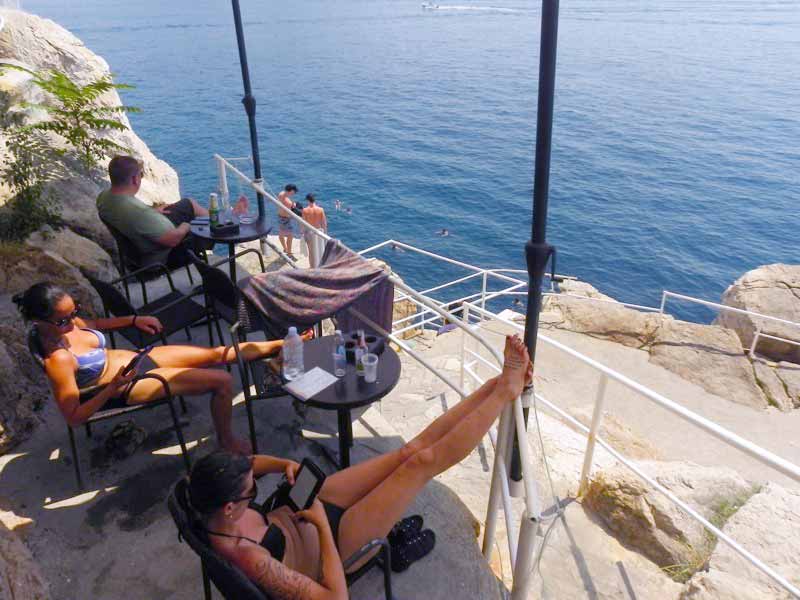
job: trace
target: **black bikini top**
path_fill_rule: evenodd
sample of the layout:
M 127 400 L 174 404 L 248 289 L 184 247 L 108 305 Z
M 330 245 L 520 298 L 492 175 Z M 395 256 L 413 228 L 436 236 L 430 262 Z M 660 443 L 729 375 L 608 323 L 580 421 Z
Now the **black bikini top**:
M 275 524 L 269 523 L 268 528 L 261 541 L 259 542 L 247 537 L 233 535 L 216 532 L 206 529 L 207 534 L 249 541 L 266 549 L 275 560 L 282 561 L 284 557 L 286 542 L 284 534 Z M 266 522 L 268 522 L 264 513 L 257 509 L 261 508 L 256 505 L 251 507 L 258 511 L 262 516 Z

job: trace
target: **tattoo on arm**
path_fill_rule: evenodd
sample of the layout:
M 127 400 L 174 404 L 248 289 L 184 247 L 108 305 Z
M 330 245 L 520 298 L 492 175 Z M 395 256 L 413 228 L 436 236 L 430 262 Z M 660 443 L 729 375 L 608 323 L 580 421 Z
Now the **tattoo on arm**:
M 277 600 L 306 600 L 311 597 L 310 592 L 314 582 L 309 578 L 285 566 L 272 558 L 259 560 L 255 568 L 255 582 Z

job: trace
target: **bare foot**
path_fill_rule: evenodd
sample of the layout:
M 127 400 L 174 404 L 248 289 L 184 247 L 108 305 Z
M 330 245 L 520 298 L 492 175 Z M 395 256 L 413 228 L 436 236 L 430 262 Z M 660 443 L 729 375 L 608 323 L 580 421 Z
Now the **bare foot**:
M 233 215 L 234 214 L 240 215 L 249 213 L 249 202 L 247 197 L 242 194 L 232 208 Z
M 239 454 L 249 456 L 253 454 L 253 448 L 249 441 L 235 437 L 232 437 L 227 440 L 221 442 L 220 446 L 224 449 L 235 454 Z
M 499 378 L 498 383 L 509 387 L 513 392 L 515 397 L 521 393 L 529 378 L 532 373 L 531 366 L 527 349 L 518 335 L 507 336 L 504 352 L 504 363 L 503 370 Z

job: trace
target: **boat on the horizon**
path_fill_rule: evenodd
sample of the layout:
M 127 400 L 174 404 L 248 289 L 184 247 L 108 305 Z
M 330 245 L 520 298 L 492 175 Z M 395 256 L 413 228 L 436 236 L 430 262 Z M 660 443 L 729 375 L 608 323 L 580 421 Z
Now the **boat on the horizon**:
M 439 8 L 439 5 L 428 2 L 423 2 L 421 6 L 422 6 L 422 9 L 427 10 L 434 10 Z

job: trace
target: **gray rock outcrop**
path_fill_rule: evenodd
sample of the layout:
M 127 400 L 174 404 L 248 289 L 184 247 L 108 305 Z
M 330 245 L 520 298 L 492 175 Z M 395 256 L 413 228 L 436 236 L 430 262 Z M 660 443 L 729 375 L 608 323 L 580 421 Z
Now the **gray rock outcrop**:
M 12 600 L 49 600 L 50 596 L 48 586 L 30 552 L 23 542 L 11 531 L 0 523 L 0 598 Z
M 782 411 L 789 411 L 800 407 L 800 365 L 788 362 L 775 363 L 758 356 L 753 361 L 755 377 L 769 403 Z
M 0 243 L 0 376 L 0 455 L 30 435 L 38 422 L 37 411 L 51 397 L 41 370 L 30 359 L 25 340 L 26 328 L 9 298 L 37 281 L 49 280 L 67 290 L 89 315 L 102 315 L 102 305 L 94 290 L 81 273 L 82 269 L 108 282 L 119 275 L 107 251 L 113 249 L 113 240 L 96 215 L 95 196 L 108 185 L 104 166 L 89 172 L 68 152 L 59 165 L 65 174 L 53 188 L 67 227 L 55 231 L 47 226 L 31 235 L 21 244 Z M 15 64 L 33 70 L 57 69 L 78 83 L 83 84 L 109 75 L 109 67 L 104 60 L 93 53 L 76 37 L 54 22 L 16 10 L 0 8 L 5 24 L 0 34 L 0 62 Z M 144 160 L 146 173 L 140 196 L 146 202 L 172 202 L 179 198 L 177 175 L 173 169 L 153 155 L 141 139 L 132 130 L 103 134 Z M 15 123 L 33 123 L 45 117 L 44 111 L 24 106 L 24 102 L 45 103 L 51 101 L 38 87 L 32 84 L 30 75 L 14 70 L 0 70 L 0 126 Z M 117 92 L 113 90 L 100 99 L 106 106 L 123 104 Z M 11 191 L 0 183 L 0 206 L 8 200 Z M 7 160 L 4 137 L 0 130 L 0 160 Z M 64 142 L 53 134 L 49 140 L 54 148 L 64 149 Z M 123 114 L 121 120 L 130 125 Z
M 796 586 L 800 586 L 800 492 L 785 489 L 771 482 L 746 502 L 723 527 L 723 531 Z M 738 600 L 787 599 L 793 597 L 760 571 L 748 563 L 724 543 L 718 543 L 710 558 L 707 571 L 699 572 L 692 578 L 681 596 L 681 600 L 717 600 L 723 598 L 734 598 Z
M 630 309 L 602 294 L 588 284 L 570 281 L 568 285 L 560 284 L 562 291 L 566 290 L 568 295 L 561 294 L 548 297 L 544 306 L 548 318 L 542 320 L 542 327 L 564 329 L 648 351 L 652 362 L 680 375 L 711 393 L 754 408 L 763 409 L 771 404 L 757 381 L 752 366 L 737 335 L 733 331 L 717 326 L 702 325 L 676 320 L 667 315 Z
M 584 505 L 602 520 L 620 542 L 642 553 L 662 568 L 674 569 L 678 566 L 697 569 L 702 565 L 713 547 L 713 539 L 708 536 L 704 527 L 690 517 L 626 468 L 621 466 L 597 472 L 593 477 L 585 497 Z M 642 461 L 640 467 L 663 486 L 712 521 L 722 506 L 741 501 L 751 494 L 751 485 L 730 469 L 714 468 L 683 462 Z
M 722 297 L 722 303 L 728 306 L 800 323 L 800 265 L 772 264 L 759 267 L 744 274 L 726 289 Z M 762 333 L 800 342 L 800 328 L 794 326 L 727 311 L 721 311 L 715 322 L 720 325 L 736 331 L 746 349 L 750 347 L 756 330 L 760 325 Z M 800 363 L 800 346 L 766 338 L 759 338 L 756 350 L 759 354 L 777 361 L 783 360 Z
M 104 281 L 111 281 L 119 277 L 119 273 L 110 255 L 97 244 L 89 239 L 81 236 L 66 227 L 56 231 L 46 226 L 29 236 L 25 243 L 26 246 L 53 253 L 61 257 L 75 268 L 84 270 L 94 277 Z
M 682 321 L 665 322 L 656 331 L 650 349 L 650 361 L 664 367 L 710 392 L 737 403 L 761 409 L 768 407 L 768 402 L 756 381 L 751 363 L 745 354 L 738 337 L 733 331 L 721 327 L 695 324 Z
M 110 74 L 109 66 L 103 59 L 92 52 L 75 36 L 52 21 L 17 10 L 0 8 L 0 13 L 7 23 L 0 34 L 0 61 L 11 62 L 35 70 L 58 69 L 79 84 L 84 84 Z M 104 165 L 92 172 L 88 172 L 73 159 L 64 157 L 66 175 L 53 190 L 62 209 L 62 216 L 71 229 L 96 241 L 107 250 L 113 248 L 113 241 L 97 216 L 94 201 L 97 195 L 107 184 Z M 179 200 L 178 179 L 174 169 L 154 156 L 145 144 L 131 129 L 122 132 L 112 131 L 102 135 L 129 149 L 133 154 L 144 161 L 145 173 L 139 197 L 146 202 L 170 203 Z M 30 76 L 16 71 L 6 71 L 0 77 L 0 124 L 8 118 L 8 107 L 22 102 L 48 102 L 47 97 L 30 82 Z M 17 118 L 25 122 L 34 122 L 44 117 L 41 111 L 25 110 L 17 113 Z M 116 91 L 110 91 L 99 100 L 107 106 L 123 104 Z M 3 152 L 5 144 L 0 133 L 0 159 L 7 159 Z M 4 203 L 8 190 L 0 190 L 0 204 Z M 63 147 L 56 135 L 51 140 L 55 147 Z M 122 123 L 131 126 L 126 116 L 120 115 Z
M 672 317 L 653 313 L 647 313 L 627 308 L 621 304 L 601 298 L 597 301 L 585 298 L 596 298 L 595 295 L 582 294 L 580 298 L 575 295 L 549 295 L 543 309 L 549 314 L 545 327 L 551 327 L 573 331 L 636 348 L 647 348 L 652 342 L 663 322 L 672 320 Z

